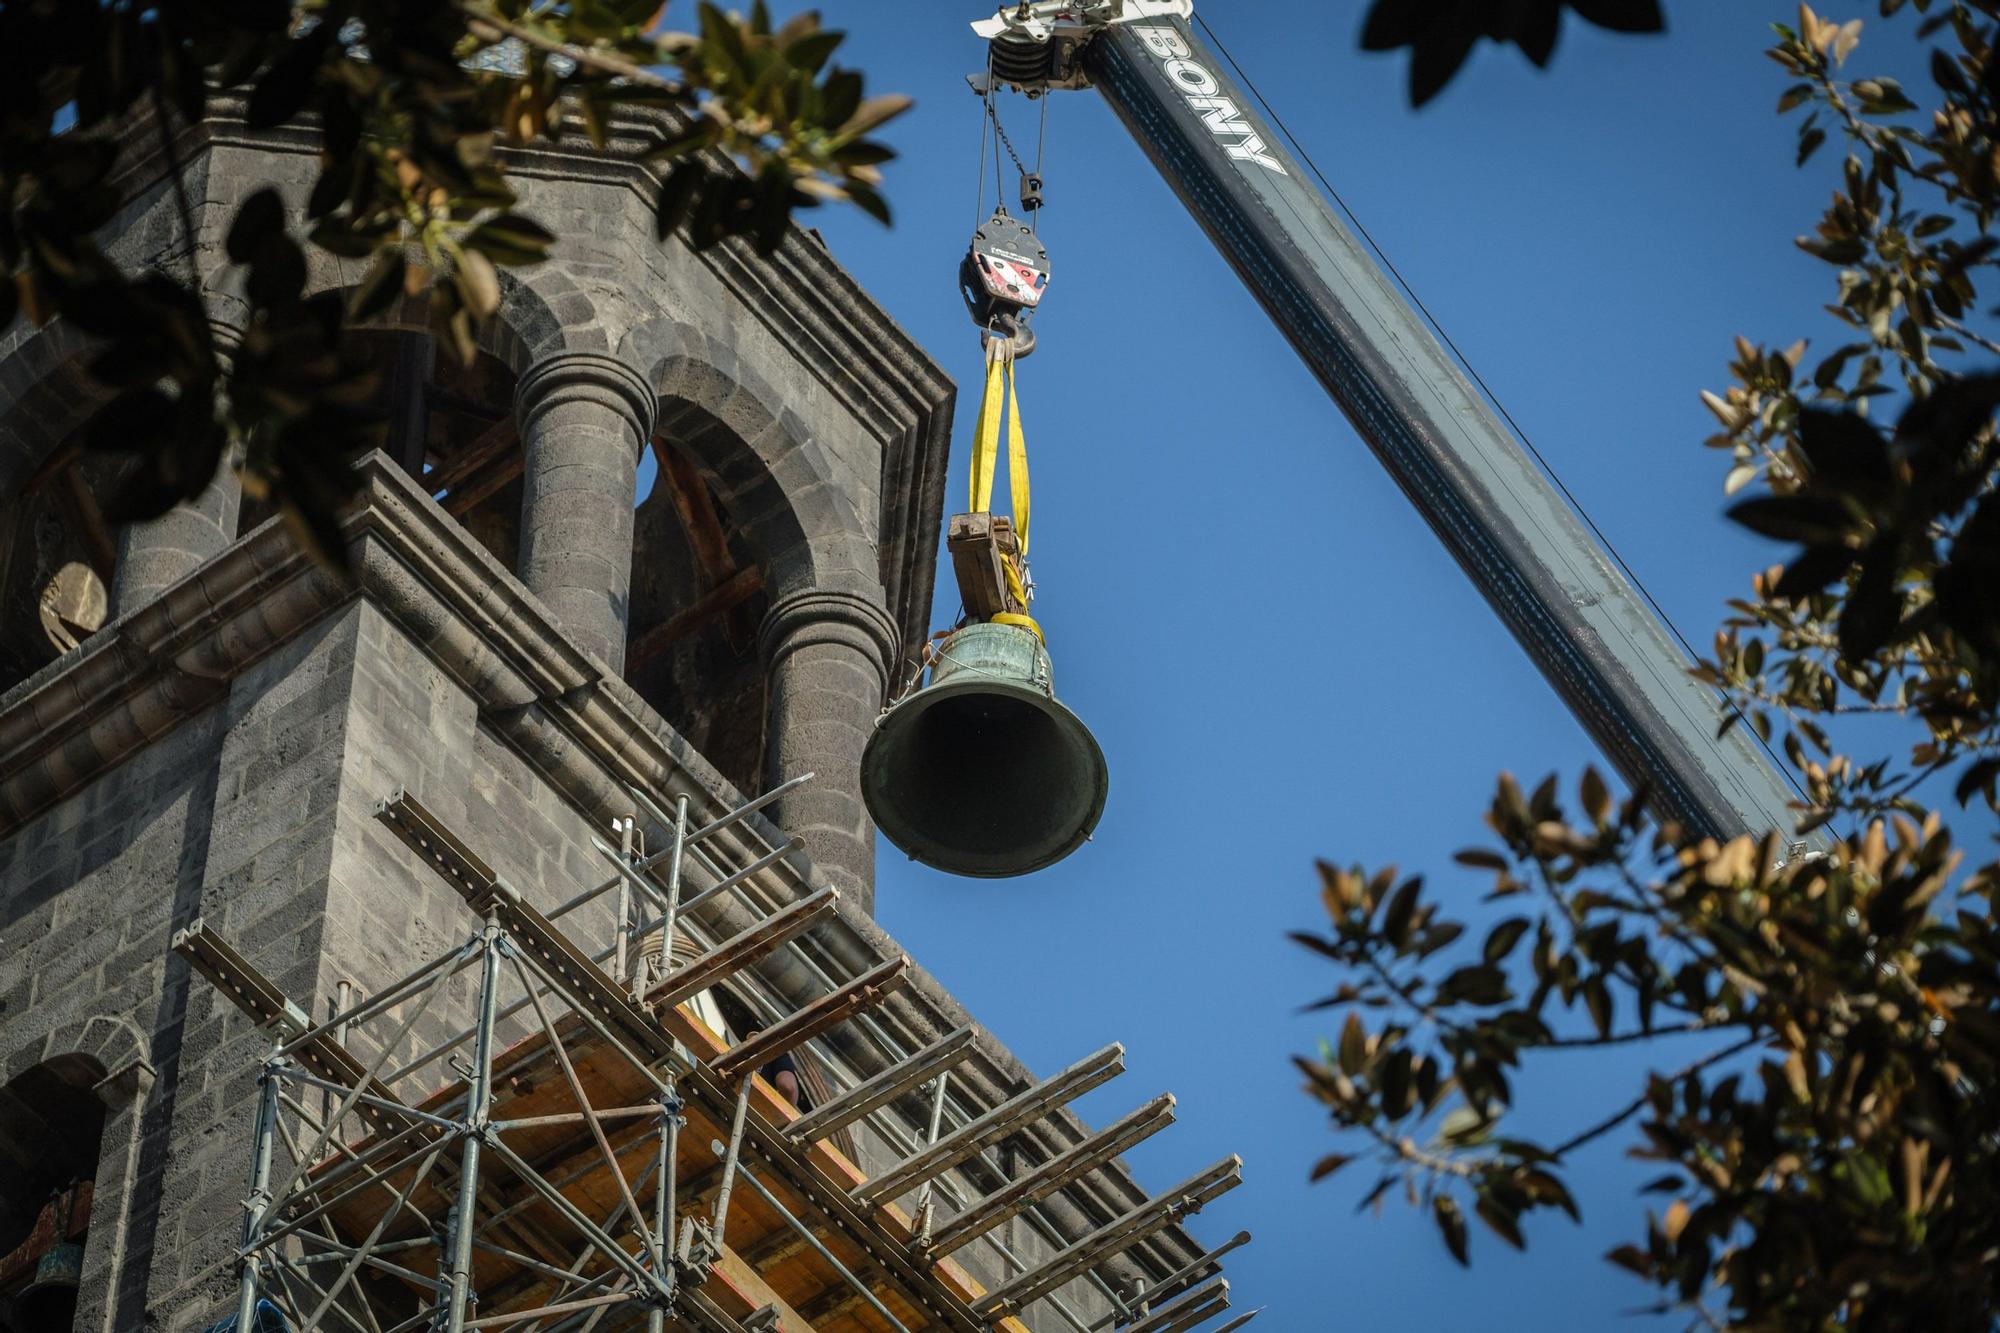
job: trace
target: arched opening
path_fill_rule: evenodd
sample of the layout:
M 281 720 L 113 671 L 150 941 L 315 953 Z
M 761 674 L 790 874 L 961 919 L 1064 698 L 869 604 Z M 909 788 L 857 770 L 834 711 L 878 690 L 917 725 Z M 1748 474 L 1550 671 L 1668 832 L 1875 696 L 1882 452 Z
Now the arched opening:
M 482 350 L 468 366 L 438 351 L 435 338 L 422 328 L 361 328 L 352 333 L 374 375 L 375 390 L 365 409 L 373 421 L 364 433 L 363 449 L 380 449 L 397 461 L 502 564 L 514 569 L 518 555 L 524 455 L 512 415 L 515 375 L 504 361 Z M 246 532 L 273 515 L 271 505 L 246 503 L 238 531 Z
M 112 493 L 125 461 L 84 451 L 79 437 L 74 435 L 51 453 L 14 494 L 0 501 L 0 693 L 82 643 L 105 623 L 118 548 L 114 529 L 105 519 L 97 498 Z
M 0 1088 L 0 1319 L 11 1333 L 65 1333 L 72 1325 L 106 1111 L 94 1088 L 105 1072 L 90 1058 L 71 1054 L 38 1064 Z
M 688 457 L 663 436 L 653 439 L 650 467 L 641 471 L 641 500 L 636 511 L 625 677 L 635 690 L 728 779 L 746 791 L 760 789 L 764 734 L 764 679 L 757 653 L 757 630 L 768 604 L 759 563 L 747 537 Z M 646 491 L 646 471 L 653 471 L 650 493 Z

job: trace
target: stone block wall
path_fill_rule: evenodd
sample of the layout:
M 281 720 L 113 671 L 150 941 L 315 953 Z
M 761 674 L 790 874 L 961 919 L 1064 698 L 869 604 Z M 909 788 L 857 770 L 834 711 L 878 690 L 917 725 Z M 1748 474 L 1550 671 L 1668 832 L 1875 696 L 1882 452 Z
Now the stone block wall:
M 356 638 L 351 620 L 325 622 L 236 678 L 222 700 L 0 841 L 0 979 L 4 979 L 0 1082 L 41 1061 L 85 1048 L 91 1023 L 110 1021 L 127 1030 L 150 1083 L 128 1175 L 99 1176 L 86 1263 L 80 1330 L 191 1327 L 235 1286 L 230 1264 L 248 1171 L 247 1125 L 263 1041 L 245 1018 L 168 950 L 172 932 L 203 916 L 288 991 L 310 997 L 323 970 L 322 936 Z M 118 1135 L 107 1130 L 105 1165 L 120 1164 Z

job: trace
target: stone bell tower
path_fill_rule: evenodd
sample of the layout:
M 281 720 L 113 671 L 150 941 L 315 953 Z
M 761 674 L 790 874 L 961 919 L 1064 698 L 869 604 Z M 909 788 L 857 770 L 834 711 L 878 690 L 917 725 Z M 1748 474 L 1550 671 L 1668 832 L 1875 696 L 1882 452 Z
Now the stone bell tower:
M 1040 1329 L 1056 1300 L 1072 1323 L 1105 1315 L 1110 1294 L 1210 1269 L 1177 1225 L 1187 1197 L 1156 1206 L 1063 1103 L 1111 1073 L 1109 1056 L 1047 1093 L 872 921 L 874 836 L 860 793 L 859 757 L 887 694 L 908 677 L 926 636 L 955 389 L 808 232 L 796 228 L 774 256 L 653 239 L 654 170 L 640 156 L 670 125 L 634 112 L 603 152 L 576 138 L 507 154 L 521 209 L 561 234 L 547 262 L 510 273 L 470 366 L 438 353 L 419 308 L 394 308 L 359 333 L 376 370 L 381 423 L 347 521 L 347 576 L 313 565 L 228 475 L 157 522 L 116 530 L 96 508 L 118 461 L 80 449 L 80 430 L 104 396 L 84 370 L 91 348 L 61 322 L 0 336 L 0 1299 L 0 1314 L 80 1251 L 75 1330 L 200 1330 L 235 1306 L 260 1070 L 291 1069 L 278 1045 L 456 948 L 481 922 L 411 839 L 383 825 L 390 807 L 439 821 L 478 872 L 538 913 L 586 900 L 563 930 L 599 930 L 611 828 L 659 848 L 675 802 L 733 826 L 710 844 L 719 886 L 684 928 L 762 1027 L 804 1028 L 830 1003 L 869 1007 L 867 1028 L 817 1026 L 797 1050 L 803 1094 L 750 1116 L 775 1190 L 786 1116 L 887 1078 L 814 1159 L 816 1172 L 904 1167 L 871 1207 L 813 1223 L 825 1245 L 881 1246 L 902 1186 L 959 1207 L 1041 1163 L 1045 1178 L 952 1255 L 845 1270 L 846 1288 L 746 1202 L 696 1297 L 707 1327 L 843 1328 L 854 1306 L 943 1310 L 950 1325 Z M 121 166 L 131 203 L 105 239 L 120 263 L 199 272 L 222 344 L 241 338 L 244 310 L 221 238 L 240 201 L 269 185 L 299 208 L 318 170 L 307 136 L 253 132 L 221 101 L 168 150 L 141 115 Z M 397 1265 L 356 1278 L 332 1306 L 423 1300 L 425 1274 Z M 477 1017 L 477 995 L 455 976 L 410 1030 L 442 1042 Z M 1119 1242 L 1026 1286 L 1021 1273 L 1124 1215 L 1143 1216 Z M 1005 1141 L 978 1128 L 976 1152 L 924 1161 L 912 1150 L 1004 1110 Z M 391 1059 L 356 1023 L 313 1039 L 345 1044 L 312 1069 Z M 813 930 L 724 954 L 717 944 L 809 907 Z M 371 1084 L 419 1104 L 448 1070 L 416 1062 Z M 530 1289 L 536 1272 L 481 1273 L 487 1310 Z M 352 288 L 360 266 L 315 252 L 314 290 Z M 309 1130 L 336 1100 L 323 1088 L 278 1107 Z M 263 1255 L 303 1282 L 317 1280 L 296 1239 Z M 744 801 L 809 771 L 773 806 L 742 816 Z M 689 1169 L 688 1207 L 714 1195 L 717 1176 Z M 182 229 L 171 165 L 193 205 L 198 235 Z M 552 1145 L 534 1168 L 554 1173 L 582 1141 Z M 546 1073 L 513 1075 L 500 1094 L 527 1097 Z M 698 1053 L 698 1023 L 673 1038 Z M 1046 1166 L 1084 1144 L 1073 1170 Z
M 950 380 L 802 230 L 770 260 L 728 246 L 703 255 L 651 240 L 651 172 L 618 149 L 609 152 L 548 146 L 515 153 L 509 167 L 526 211 L 554 222 L 564 240 L 545 264 L 504 274 L 505 299 L 470 368 L 440 357 L 418 311 L 392 312 L 364 335 L 380 371 L 381 449 L 513 574 L 610 678 L 622 678 L 747 789 L 772 773 L 817 770 L 827 778 L 780 813 L 829 877 L 865 902 L 872 891 L 872 835 L 852 781 L 861 743 L 908 645 L 924 639 L 954 390 Z M 4 686 L 19 683 L 83 634 L 45 625 L 45 593 L 104 587 L 84 620 L 115 620 L 142 607 L 263 520 L 225 474 L 199 499 L 152 523 L 112 533 L 92 511 L 91 484 L 113 465 L 77 454 L 73 435 L 97 402 L 79 343 L 59 325 L 39 332 L 17 322 L 0 360 L 0 481 L 27 494 L 4 517 Z M 158 158 L 135 132 L 129 171 L 141 188 L 109 249 L 121 260 L 180 266 L 192 251 L 224 347 L 240 336 L 240 310 L 220 234 L 243 196 L 273 182 L 301 200 L 317 166 L 306 146 L 218 131 L 214 122 L 192 134 L 187 172 L 205 232 L 181 237 Z M 360 276 L 315 250 L 317 288 L 341 290 Z

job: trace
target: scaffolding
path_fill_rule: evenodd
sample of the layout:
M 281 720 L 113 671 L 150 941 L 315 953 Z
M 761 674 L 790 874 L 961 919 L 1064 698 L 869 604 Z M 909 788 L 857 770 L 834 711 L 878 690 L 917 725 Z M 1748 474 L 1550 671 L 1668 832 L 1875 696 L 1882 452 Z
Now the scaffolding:
M 1247 1232 L 1135 1291 L 1117 1289 L 1104 1264 L 1237 1185 L 1241 1162 L 1233 1156 L 1071 1239 L 1055 1227 L 1042 1205 L 1172 1121 L 1174 1098 L 1163 1094 L 1069 1149 L 1010 1171 L 996 1148 L 1124 1068 L 1115 1044 L 993 1106 L 974 1105 L 951 1075 L 975 1045 L 969 1027 L 922 1046 L 900 1039 L 876 1011 L 909 980 L 909 958 L 893 956 L 848 976 L 810 932 L 834 914 L 836 893 L 799 877 L 789 844 L 766 848 L 744 820 L 811 777 L 807 774 L 692 829 L 688 797 L 664 804 L 635 789 L 632 808 L 665 833 L 657 853 L 634 852 L 632 818 L 619 822 L 618 846 L 592 839 L 607 872 L 601 884 L 543 913 L 413 797 L 399 791 L 377 807 L 376 818 L 460 895 L 480 923 L 455 946 L 366 998 L 343 986 L 333 1013 L 316 1021 L 200 920 L 176 935 L 173 947 L 271 1038 L 259 1074 L 234 1328 L 265 1327 L 274 1308 L 296 1328 L 356 1333 L 680 1329 L 709 1333 L 903 1333 L 1026 1329 L 1019 1315 L 1038 1300 L 1074 1332 L 1180 1333 L 1228 1308 L 1220 1260 Z M 832 1093 L 802 1115 L 760 1072 L 789 1052 L 809 1053 Z M 795 1008 L 760 981 L 757 963 L 781 953 L 815 977 L 821 993 Z M 757 1030 L 731 1042 L 702 1000 L 722 984 L 756 1011 Z M 986 1290 L 952 1255 L 983 1241 L 1005 1275 Z M 871 1178 L 853 1163 L 854 1133 L 864 1131 L 900 1159 Z M 1062 1291 L 1078 1281 L 1097 1289 L 1112 1314 L 1087 1324 Z M 831 1039 L 835 1031 L 875 1048 L 877 1071 L 863 1078 Z M 1026 1261 L 1003 1239 L 1006 1223 L 1022 1225 L 1046 1252 Z M 729 935 L 716 925 L 724 895 L 750 924 Z

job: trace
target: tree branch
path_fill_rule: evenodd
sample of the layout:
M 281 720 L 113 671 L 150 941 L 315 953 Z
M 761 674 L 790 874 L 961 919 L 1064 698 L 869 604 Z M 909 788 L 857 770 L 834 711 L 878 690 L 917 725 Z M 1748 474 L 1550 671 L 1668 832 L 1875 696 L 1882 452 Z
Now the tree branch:
M 691 96 L 686 85 L 667 78 L 617 56 L 563 42 L 546 36 L 530 28 L 502 18 L 468 0 L 455 0 L 453 7 L 466 17 L 476 35 L 510 37 L 547 54 L 560 56 L 581 66 L 683 97 Z
M 1646 1106 L 1650 1095 L 1643 1093 L 1612 1115 L 1549 1150 L 1552 1156 L 1560 1158 L 1613 1130 Z M 1761 1038 L 1754 1034 L 1691 1063 L 1672 1075 L 1670 1081 L 1675 1082 L 1755 1045 Z
M 1943 326 L 1989 353 L 2000 355 L 2000 344 L 1976 332 L 1962 322 L 1938 311 L 1935 316 Z
M 1665 1025 L 1619 1034 L 1562 1038 L 1555 1038 L 1523 1049 L 1555 1049 L 1600 1047 L 1627 1044 L 1664 1036 L 1669 1036 L 1709 1030 L 1709 1024 L 1698 1018 L 1684 1023 Z

